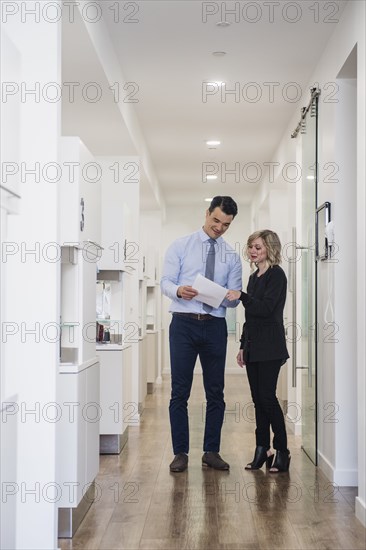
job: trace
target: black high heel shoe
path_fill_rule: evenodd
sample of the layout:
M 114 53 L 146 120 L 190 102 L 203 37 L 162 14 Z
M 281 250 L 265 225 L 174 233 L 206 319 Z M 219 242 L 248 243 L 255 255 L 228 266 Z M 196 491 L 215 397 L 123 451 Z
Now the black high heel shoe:
M 267 448 L 262 446 L 257 446 L 255 450 L 253 461 L 245 466 L 245 470 L 255 470 L 260 469 L 266 462 L 266 468 L 270 468 L 273 462 L 274 454 L 267 456 Z
M 274 473 L 287 472 L 289 469 L 291 459 L 290 450 L 282 451 L 277 450 L 276 452 L 275 459 L 269 473 Z M 272 469 L 272 468 L 276 468 L 276 470 Z

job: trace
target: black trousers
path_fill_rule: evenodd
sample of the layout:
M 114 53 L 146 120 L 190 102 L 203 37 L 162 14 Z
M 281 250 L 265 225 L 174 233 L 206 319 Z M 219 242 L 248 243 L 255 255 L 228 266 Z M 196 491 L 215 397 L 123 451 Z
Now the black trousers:
M 279 373 L 283 360 L 271 360 L 273 361 L 255 362 L 251 362 L 247 363 L 246 368 L 253 401 L 255 407 L 256 429 L 256 445 L 270 448 L 270 426 L 274 434 L 273 443 L 274 449 L 282 451 L 287 450 L 287 437 L 283 413 L 276 395 L 276 387 Z

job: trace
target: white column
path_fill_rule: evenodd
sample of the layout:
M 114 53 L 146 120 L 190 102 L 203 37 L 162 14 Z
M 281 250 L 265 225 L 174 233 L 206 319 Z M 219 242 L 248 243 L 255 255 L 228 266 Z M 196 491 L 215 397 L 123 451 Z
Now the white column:
M 58 491 L 55 481 L 56 450 L 55 441 L 57 408 L 56 399 L 56 381 L 59 343 L 58 339 L 59 321 L 58 286 L 59 273 L 57 204 L 58 188 L 56 181 L 60 127 L 60 100 L 57 96 L 61 79 L 60 14 L 60 3 L 56 0 L 53 12 L 42 13 L 42 2 L 9 2 L 1 13 L 2 28 L 12 43 L 19 60 L 19 79 L 13 83 L 14 98 L 17 102 L 18 113 L 9 132 L 15 133 L 16 158 L 1 159 L 8 162 L 16 160 L 16 177 L 21 179 L 17 188 L 21 196 L 19 215 L 8 215 L 7 240 L 14 253 L 6 258 L 6 273 L 5 314 L 2 325 L 5 348 L 4 356 L 2 397 L 18 395 L 17 408 L 14 413 L 17 435 L 15 443 L 0 441 L 14 461 L 14 478 L 1 480 L 12 484 L 13 489 L 5 504 L 15 509 L 14 525 L 1 525 L 2 530 L 13 529 L 11 534 L 16 549 L 57 549 L 57 513 L 56 503 Z M 4 330 L 8 332 L 5 343 Z
M 334 371 L 334 380 L 335 396 L 334 403 L 327 403 L 323 408 L 323 423 L 333 423 L 335 432 L 334 481 L 339 485 L 357 486 L 357 398 L 357 333 L 356 322 L 357 300 L 357 272 L 354 266 L 354 253 L 350 245 L 357 237 L 356 151 L 356 128 L 357 124 L 356 111 L 356 79 L 338 80 L 340 98 L 336 113 L 336 156 L 339 167 L 339 181 L 335 187 L 335 200 L 333 216 L 335 227 L 334 268 L 334 284 L 335 302 L 334 321 L 328 329 L 327 318 L 319 319 L 320 330 L 324 326 L 324 333 L 320 334 L 323 348 L 329 341 L 335 340 Z
M 138 334 L 139 308 L 139 259 L 141 251 L 139 244 L 140 181 L 140 157 L 129 156 L 131 157 L 114 156 L 112 157 L 98 157 L 97 160 L 102 169 L 103 177 L 101 207 L 102 205 L 102 244 L 104 248 L 101 261 L 97 264 L 100 269 L 123 269 L 129 272 L 128 276 L 128 292 L 124 290 L 124 327 L 122 337 L 123 343 L 131 344 L 132 350 L 132 376 L 129 401 L 133 404 L 137 411 L 139 400 L 139 357 Z M 124 251 L 125 247 L 125 259 L 123 260 Z M 136 413 L 134 419 L 138 418 Z

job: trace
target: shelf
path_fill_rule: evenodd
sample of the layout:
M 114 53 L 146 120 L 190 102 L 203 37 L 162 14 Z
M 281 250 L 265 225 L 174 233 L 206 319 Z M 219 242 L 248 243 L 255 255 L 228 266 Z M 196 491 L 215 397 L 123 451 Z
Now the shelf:
M 95 355 L 95 339 L 96 335 L 95 328 L 93 333 L 93 325 L 95 325 L 95 311 L 94 300 L 90 298 L 95 295 L 95 264 L 84 259 L 82 250 L 75 247 L 63 246 L 60 279 L 60 328 L 61 332 L 60 351 L 60 363 L 65 364 L 72 364 L 76 365 L 88 360 Z
M 100 270 L 97 274 L 97 281 L 104 282 L 121 282 L 122 280 L 122 276 L 123 270 L 119 269 L 120 270 Z

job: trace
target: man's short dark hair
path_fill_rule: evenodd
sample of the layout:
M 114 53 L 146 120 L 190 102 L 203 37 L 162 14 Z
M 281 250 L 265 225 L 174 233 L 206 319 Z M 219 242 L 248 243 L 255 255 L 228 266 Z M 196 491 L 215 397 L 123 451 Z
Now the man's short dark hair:
M 212 200 L 209 208 L 209 212 L 212 213 L 217 206 L 227 215 L 232 215 L 234 219 L 238 212 L 238 208 L 236 202 L 229 196 L 215 196 Z

